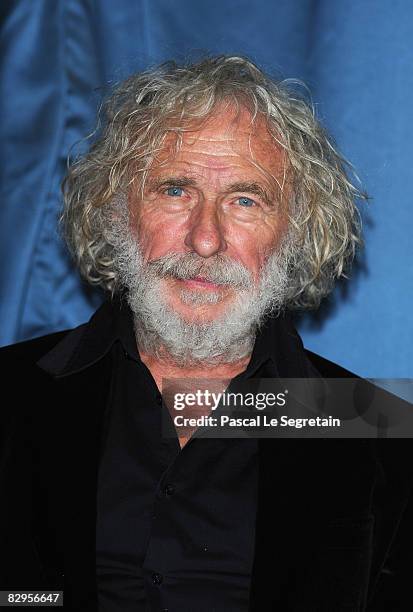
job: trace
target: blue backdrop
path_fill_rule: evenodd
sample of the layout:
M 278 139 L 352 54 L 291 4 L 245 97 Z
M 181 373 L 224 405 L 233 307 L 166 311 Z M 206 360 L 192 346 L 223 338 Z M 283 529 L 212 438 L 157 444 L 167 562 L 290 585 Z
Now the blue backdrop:
M 56 219 L 60 204 L 60 185 L 70 147 L 93 129 L 96 107 L 110 86 L 132 73 L 165 59 L 199 56 L 202 52 L 246 54 L 267 70 L 303 80 L 309 85 L 321 119 L 333 133 L 342 151 L 354 164 L 367 191 L 373 196 L 365 218 L 366 251 L 352 281 L 342 284 L 317 317 L 305 318 L 299 324 L 306 346 L 362 375 L 373 377 L 412 377 L 413 294 L 412 239 L 413 81 L 413 4 L 408 0 L 246 0 L 18 0 L 3 0 L 1 7 L 1 149 L 0 153 L 1 219 L 1 344 L 7 344 L 85 322 L 103 297 L 80 281 L 56 233 Z

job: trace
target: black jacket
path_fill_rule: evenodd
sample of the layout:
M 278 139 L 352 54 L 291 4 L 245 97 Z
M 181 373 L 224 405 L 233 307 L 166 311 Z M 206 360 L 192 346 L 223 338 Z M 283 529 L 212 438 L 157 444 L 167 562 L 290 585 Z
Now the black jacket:
M 412 507 L 408 502 L 412 485 L 412 445 L 410 440 L 261 439 L 259 443 L 259 483 L 255 554 L 251 587 L 250 612 L 324 611 L 328 612 L 413 610 L 410 577 L 413 566 L 411 525 Z M 105 334 L 94 334 L 97 322 L 108 315 L 114 306 L 108 302 L 95 313 L 90 322 L 70 331 L 56 333 L 1 349 L 0 354 L 3 377 L 3 402 L 0 425 L 0 589 L 64 589 L 66 610 L 96 611 L 95 548 L 96 492 L 101 428 L 111 378 L 110 323 Z M 304 349 L 288 317 L 268 322 L 267 341 L 278 343 L 282 377 L 347 377 L 351 373 Z

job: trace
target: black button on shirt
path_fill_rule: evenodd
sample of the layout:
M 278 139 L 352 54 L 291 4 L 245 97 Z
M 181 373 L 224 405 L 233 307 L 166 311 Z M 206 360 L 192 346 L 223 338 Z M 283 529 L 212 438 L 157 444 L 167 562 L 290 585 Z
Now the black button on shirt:
M 130 313 L 122 313 L 119 322 L 119 339 L 112 345 L 113 373 L 109 406 L 107 412 L 98 481 L 96 549 L 97 579 L 100 612 L 161 612 L 166 609 L 170 612 L 247 612 L 251 572 L 253 562 L 258 474 L 258 445 L 255 439 L 223 439 L 193 438 L 181 449 L 177 438 L 162 438 L 162 418 L 170 418 L 150 372 L 140 359 L 135 343 Z M 251 372 L 251 361 L 245 375 Z

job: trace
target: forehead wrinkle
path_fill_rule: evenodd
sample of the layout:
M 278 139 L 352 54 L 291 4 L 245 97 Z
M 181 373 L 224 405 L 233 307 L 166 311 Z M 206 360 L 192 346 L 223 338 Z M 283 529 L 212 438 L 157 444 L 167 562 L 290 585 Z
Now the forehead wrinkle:
M 192 142 L 193 143 L 199 142 L 214 143 L 212 142 L 226 143 L 239 142 L 239 136 L 243 136 L 247 137 L 251 133 L 243 131 L 238 131 L 236 135 L 232 136 L 218 135 L 213 135 L 210 137 L 200 135 L 195 137 L 190 138 L 188 144 L 187 142 L 188 146 L 193 146 Z
M 152 176 L 159 172 L 159 173 L 173 175 L 200 176 L 204 176 L 209 173 L 219 172 L 228 173 L 241 170 L 238 169 L 242 168 L 242 164 L 237 161 L 242 159 L 240 156 L 235 156 L 236 160 L 228 160 L 228 163 L 223 162 L 222 156 L 217 156 L 204 161 L 199 159 L 181 160 L 178 158 L 170 159 L 161 165 L 153 168 L 150 173 Z
M 262 182 L 262 177 L 273 192 L 283 192 L 287 183 L 287 172 L 285 155 L 276 144 L 267 126 L 261 122 L 249 121 L 247 129 L 238 129 L 240 123 L 236 122 L 224 125 L 220 133 L 215 126 L 217 122 L 213 119 L 211 129 L 203 128 L 189 132 L 184 132 L 179 140 L 179 147 L 174 149 L 172 142 L 163 149 L 167 157 L 161 165 L 165 171 L 167 166 L 172 165 L 168 170 L 170 174 L 181 174 L 180 170 L 172 168 L 174 164 L 187 166 L 183 174 L 192 175 L 198 175 L 197 169 L 201 172 L 200 178 L 205 176 L 209 171 L 230 171 L 241 165 L 235 162 L 247 161 L 259 174 Z M 223 158 L 228 160 L 228 165 L 222 165 Z M 196 172 L 190 171 L 192 166 Z M 254 181 L 254 176 L 248 179 Z M 198 159 L 191 159 L 192 155 Z M 187 159 L 180 159 L 182 155 Z M 173 134 L 169 135 L 174 138 Z
M 213 155 L 215 157 L 242 157 L 242 156 L 234 152 L 223 152 L 223 153 L 211 151 L 212 152 L 208 152 L 191 148 L 191 153 L 205 156 L 209 156 Z M 181 152 L 185 150 L 184 146 L 181 150 Z M 179 156 L 179 152 L 178 155 L 176 156 Z
M 164 181 L 171 177 L 185 177 L 185 180 L 193 177 L 198 180 L 221 178 L 213 175 L 218 172 L 225 175 L 229 175 L 229 179 L 233 183 L 261 183 L 264 179 L 268 193 L 268 186 L 273 194 L 276 185 L 282 191 L 286 181 L 286 167 L 283 168 L 283 175 L 279 180 L 271 170 L 265 168 L 251 157 L 237 154 L 232 156 L 239 164 L 230 159 L 228 164 L 222 165 L 222 155 L 212 156 L 206 155 L 205 164 L 203 160 L 195 159 L 179 159 L 179 152 L 167 160 L 157 168 L 153 168 L 150 173 L 155 181 Z M 254 174 L 249 176 L 245 176 L 245 168 L 240 161 L 247 161 L 250 165 L 251 170 L 254 170 Z M 242 176 L 238 174 L 242 169 Z M 234 173 L 240 177 L 235 176 L 231 177 Z
M 244 152 L 248 151 L 251 155 L 251 139 L 256 137 L 256 133 L 251 130 L 236 130 L 232 129 L 222 134 L 212 130 L 210 132 L 210 136 L 205 130 L 198 133 L 184 134 L 180 137 L 179 148 L 174 150 L 177 152 L 180 150 L 190 150 L 197 154 L 210 153 L 209 149 L 213 149 L 218 145 L 220 150 L 227 149 L 227 155 L 240 155 L 240 153 L 234 151 L 234 145 L 244 150 Z M 265 132 L 258 141 L 259 144 L 270 145 L 273 150 L 274 142 Z M 206 145 L 206 147 L 200 149 L 198 145 Z M 169 146 L 166 142 L 166 148 Z

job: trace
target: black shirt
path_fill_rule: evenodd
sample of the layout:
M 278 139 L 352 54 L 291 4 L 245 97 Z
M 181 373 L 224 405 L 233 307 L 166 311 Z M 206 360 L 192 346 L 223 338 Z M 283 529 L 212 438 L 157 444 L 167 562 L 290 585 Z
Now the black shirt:
M 170 418 L 151 374 L 139 356 L 134 337 L 131 312 L 125 304 L 118 310 L 114 324 L 116 341 L 112 344 L 113 373 L 98 481 L 97 526 L 97 577 L 100 612 L 134 611 L 173 612 L 240 612 L 247 609 L 254 550 L 258 469 L 258 445 L 255 439 L 219 439 L 193 438 L 181 449 L 177 438 L 163 438 L 161 430 L 162 419 Z M 248 367 L 238 378 L 257 376 L 276 376 L 276 368 L 264 338 L 258 338 Z

